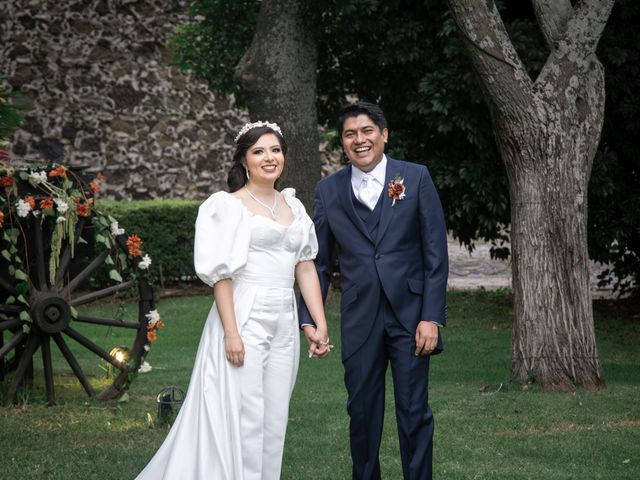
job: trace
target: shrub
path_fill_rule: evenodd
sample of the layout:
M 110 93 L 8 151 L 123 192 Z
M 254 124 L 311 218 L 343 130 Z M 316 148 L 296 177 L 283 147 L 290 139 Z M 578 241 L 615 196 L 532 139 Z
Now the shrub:
M 195 273 L 193 265 L 193 248 L 195 228 L 195 221 L 201 200 L 151 200 L 129 201 L 100 200 L 97 204 L 97 208 L 105 211 L 112 215 L 129 234 L 135 233 L 141 237 L 143 250 L 150 255 L 152 262 L 150 269 L 154 276 L 161 282 L 175 282 L 189 278 L 195 278 Z

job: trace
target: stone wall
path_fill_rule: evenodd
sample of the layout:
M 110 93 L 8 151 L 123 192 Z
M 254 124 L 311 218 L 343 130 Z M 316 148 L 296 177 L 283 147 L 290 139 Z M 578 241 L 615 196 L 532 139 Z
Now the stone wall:
M 193 81 L 171 64 L 171 53 L 165 45 L 174 25 L 187 21 L 187 1 L 157 0 L 2 0 L 0 15 L 0 75 L 5 76 L 13 89 L 20 92 L 18 102 L 26 105 L 25 123 L 12 138 L 13 155 L 28 162 L 54 160 L 87 167 L 90 172 L 102 172 L 106 176 L 105 193 L 108 197 L 123 199 L 150 198 L 201 198 L 225 185 L 226 172 L 232 155 L 234 133 L 246 120 L 246 114 L 233 106 L 233 100 L 216 98 L 204 84 Z

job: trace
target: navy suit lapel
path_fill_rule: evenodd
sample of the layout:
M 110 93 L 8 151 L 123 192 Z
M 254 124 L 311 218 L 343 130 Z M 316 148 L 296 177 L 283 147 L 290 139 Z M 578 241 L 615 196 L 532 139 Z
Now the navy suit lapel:
M 404 177 L 404 169 L 401 168 L 401 163 L 394 160 L 387 156 L 387 162 L 385 178 L 385 184 L 381 195 L 383 196 L 382 203 L 382 208 L 378 233 L 376 240 L 376 245 L 379 244 L 387 229 L 393 216 L 393 210 L 399 206 L 399 202 L 396 202 L 396 207 L 392 207 L 392 199 L 388 197 L 387 191 L 389 183 L 397 176 Z
M 361 233 L 373 243 L 373 241 L 364 223 L 357 213 L 353 204 L 352 198 L 351 171 L 352 167 L 350 165 L 343 170 L 343 174 L 337 177 L 338 184 L 337 186 L 340 204 L 342 205 L 345 211 L 352 222 L 361 232 Z

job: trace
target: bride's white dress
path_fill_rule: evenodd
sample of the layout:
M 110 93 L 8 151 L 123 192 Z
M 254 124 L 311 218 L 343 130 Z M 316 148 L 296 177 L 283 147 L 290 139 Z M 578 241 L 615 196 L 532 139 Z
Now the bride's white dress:
M 200 206 L 196 226 L 194 261 L 197 274 L 209 286 L 224 278 L 232 278 L 236 318 L 245 348 L 245 366 L 236 367 L 226 360 L 222 325 L 215 304 L 211 309 L 204 327 L 185 401 L 166 439 L 156 454 L 137 478 L 141 480 L 275 480 L 279 478 L 290 397 L 294 385 L 299 359 L 299 331 L 293 289 L 295 264 L 315 258 L 317 245 L 313 223 L 298 200 L 293 189 L 284 189 L 282 194 L 295 215 L 292 225 L 284 226 L 266 217 L 251 214 L 240 200 L 225 192 L 215 193 Z

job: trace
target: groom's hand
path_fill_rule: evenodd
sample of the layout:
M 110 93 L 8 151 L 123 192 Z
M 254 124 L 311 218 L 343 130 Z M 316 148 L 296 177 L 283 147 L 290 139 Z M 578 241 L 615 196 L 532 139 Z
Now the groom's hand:
M 326 357 L 329 353 L 330 349 L 328 345 L 321 342 L 326 338 L 326 332 L 324 335 L 320 336 L 315 326 L 309 325 L 305 325 L 303 328 L 304 333 L 309 345 L 309 357 L 311 358 L 315 357 L 322 358 Z
M 416 341 L 416 349 L 415 354 L 416 356 L 423 355 L 427 355 L 431 354 L 437 345 L 438 337 L 438 327 L 435 323 L 428 321 L 420 321 L 417 327 L 415 339 Z

